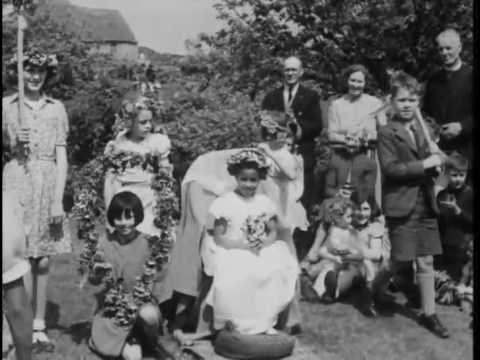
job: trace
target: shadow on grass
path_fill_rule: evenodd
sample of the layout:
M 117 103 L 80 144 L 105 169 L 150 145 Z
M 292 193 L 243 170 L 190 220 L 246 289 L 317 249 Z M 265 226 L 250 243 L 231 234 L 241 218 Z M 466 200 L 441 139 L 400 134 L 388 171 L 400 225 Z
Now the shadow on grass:
M 53 302 L 49 301 L 47 301 L 45 317 L 46 319 L 46 327 L 49 329 L 61 329 L 58 324 L 60 317 L 60 306 L 57 304 Z
M 80 322 L 72 324 L 69 328 L 65 330 L 65 333 L 71 336 L 73 342 L 74 342 L 79 345 L 85 342 L 87 342 L 90 337 L 91 331 L 91 322 L 89 321 L 82 321 L 84 322 Z
M 354 287 L 345 294 L 340 297 L 336 302 L 354 307 L 358 311 L 366 316 L 364 310 L 367 304 L 362 292 L 362 287 L 358 285 L 354 285 Z M 411 320 L 416 321 L 418 317 L 415 311 L 395 301 L 383 309 L 377 309 L 379 316 L 384 317 L 392 317 L 396 314 L 400 315 Z M 311 282 L 307 281 L 303 281 L 301 284 L 302 290 L 302 301 L 314 304 L 325 305 L 314 292 L 314 291 L 311 287 Z M 306 279 L 301 277 L 301 281 Z
M 390 304 L 384 309 L 378 310 L 379 316 L 388 317 L 392 317 L 397 314 L 416 322 L 418 317 L 415 311 L 395 301 L 394 303 Z M 361 287 L 354 287 L 353 289 L 339 299 L 338 302 L 351 305 L 361 313 L 364 314 L 364 310 L 366 305 L 365 299 L 362 295 L 362 291 Z
M 59 305 L 48 300 L 46 310 L 46 325 L 48 329 L 52 329 L 59 330 L 64 333 L 70 335 L 73 341 L 77 344 L 81 344 L 89 339 L 91 331 L 91 321 L 83 321 L 72 324 L 70 327 L 67 327 L 59 325 L 60 313 L 60 309 Z

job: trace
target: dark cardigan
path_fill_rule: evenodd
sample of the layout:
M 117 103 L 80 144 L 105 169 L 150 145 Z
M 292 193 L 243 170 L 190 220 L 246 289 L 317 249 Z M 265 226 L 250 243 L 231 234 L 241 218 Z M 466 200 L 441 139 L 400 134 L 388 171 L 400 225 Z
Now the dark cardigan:
M 472 68 L 466 64 L 462 64 L 461 68 L 456 71 L 437 70 L 427 81 L 424 99 L 424 110 L 427 115 L 433 117 L 440 126 L 447 123 L 454 122 L 460 122 L 462 126 L 462 132 L 457 138 L 450 140 L 441 139 L 439 146 L 445 151 L 458 150 L 470 159 L 471 153 L 471 147 L 473 120 L 473 79 Z

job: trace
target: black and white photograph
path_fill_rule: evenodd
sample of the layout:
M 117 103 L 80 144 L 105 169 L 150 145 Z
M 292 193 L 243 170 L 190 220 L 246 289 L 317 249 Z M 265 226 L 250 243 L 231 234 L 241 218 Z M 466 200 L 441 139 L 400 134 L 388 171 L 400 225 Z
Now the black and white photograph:
M 475 175 L 474 66 L 478 53 L 474 53 L 475 0 L 2 0 L 2 360 L 474 360 L 474 335 L 474 181 Z

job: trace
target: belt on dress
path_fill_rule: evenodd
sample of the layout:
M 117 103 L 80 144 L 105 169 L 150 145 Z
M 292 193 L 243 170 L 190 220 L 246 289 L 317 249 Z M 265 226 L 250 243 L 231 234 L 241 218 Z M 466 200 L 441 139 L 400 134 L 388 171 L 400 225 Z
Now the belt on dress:
M 55 162 L 55 156 L 53 155 L 40 155 L 30 154 L 29 157 L 30 160 L 34 160 L 49 161 Z

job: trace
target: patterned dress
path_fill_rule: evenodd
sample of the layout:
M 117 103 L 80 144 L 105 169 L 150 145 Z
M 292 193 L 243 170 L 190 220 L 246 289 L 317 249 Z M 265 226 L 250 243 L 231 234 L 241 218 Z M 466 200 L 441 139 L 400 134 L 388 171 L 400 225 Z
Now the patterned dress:
M 33 102 L 25 101 L 25 114 L 23 119 L 25 126 L 30 128 L 30 152 L 26 166 L 20 165 L 15 158 L 6 164 L 3 170 L 3 192 L 15 192 L 19 198 L 24 211 L 23 217 L 27 241 L 26 256 L 30 258 L 35 258 L 71 252 L 71 240 L 65 220 L 63 226 L 63 238 L 56 242 L 51 235 L 50 228 L 51 209 L 54 202 L 57 172 L 56 157 L 56 146 L 65 146 L 68 132 L 68 122 L 66 110 L 62 103 L 44 95 L 39 101 Z M 11 145 L 15 144 L 20 128 L 18 120 L 18 94 L 2 98 L 2 131 L 7 134 Z

